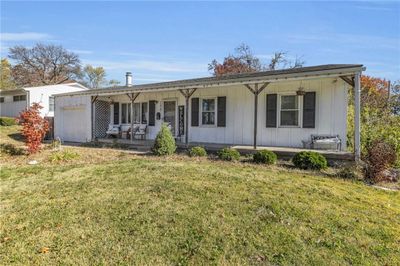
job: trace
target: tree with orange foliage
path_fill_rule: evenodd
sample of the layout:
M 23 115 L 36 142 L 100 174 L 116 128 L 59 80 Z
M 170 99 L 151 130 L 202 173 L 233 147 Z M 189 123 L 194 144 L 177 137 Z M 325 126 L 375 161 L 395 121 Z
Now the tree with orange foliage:
M 387 104 L 389 97 L 389 81 L 380 78 L 372 77 L 364 74 L 361 78 L 361 104 L 364 106 L 379 108 L 384 108 Z
M 36 153 L 40 150 L 40 146 L 43 139 L 44 139 L 45 135 L 49 130 L 49 123 L 45 119 L 40 116 L 40 111 L 43 107 L 37 103 L 33 103 L 31 107 L 24 111 L 20 113 L 20 117 L 19 118 L 22 122 L 22 128 L 21 132 L 25 139 L 26 145 L 30 154 Z

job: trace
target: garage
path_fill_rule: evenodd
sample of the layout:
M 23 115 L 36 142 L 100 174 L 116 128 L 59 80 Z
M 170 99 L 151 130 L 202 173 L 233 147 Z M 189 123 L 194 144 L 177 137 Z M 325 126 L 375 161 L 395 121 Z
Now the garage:
M 54 130 L 54 134 L 56 138 L 60 138 L 64 142 L 86 142 L 91 140 L 91 110 L 90 97 L 86 96 L 78 95 L 74 95 L 72 96 L 56 96 L 55 101 L 55 113 Z

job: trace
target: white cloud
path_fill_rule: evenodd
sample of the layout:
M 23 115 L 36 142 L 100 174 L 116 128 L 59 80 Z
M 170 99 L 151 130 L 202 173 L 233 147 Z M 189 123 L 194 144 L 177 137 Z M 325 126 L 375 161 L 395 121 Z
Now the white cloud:
M 46 40 L 51 38 L 52 36 L 46 33 L 30 32 L 23 32 L 19 33 L 1 33 L 0 36 L 1 41 L 33 41 Z

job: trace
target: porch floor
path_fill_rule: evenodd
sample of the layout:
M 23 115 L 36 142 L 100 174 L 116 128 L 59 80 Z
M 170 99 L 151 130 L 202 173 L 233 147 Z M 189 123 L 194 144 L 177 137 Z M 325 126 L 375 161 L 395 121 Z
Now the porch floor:
M 349 161 L 354 160 L 354 154 L 350 152 L 330 150 L 315 150 L 299 148 L 291 147 L 262 146 L 257 146 L 257 150 L 267 149 L 276 153 L 278 157 L 286 159 L 290 158 L 297 153 L 303 151 L 312 151 L 317 152 L 323 155 L 328 159 L 333 160 L 345 160 Z M 226 147 L 234 148 L 238 150 L 241 154 L 250 154 L 255 152 L 255 151 L 252 145 L 236 145 L 228 144 L 206 143 L 192 142 L 187 146 L 191 147 L 196 146 L 201 146 L 205 147 L 208 151 L 214 152 Z M 115 143 L 127 145 L 132 146 L 133 149 L 144 151 L 150 151 L 154 143 L 154 140 L 133 140 L 133 142 L 128 139 L 122 139 L 102 138 L 97 140 L 100 142 L 107 143 Z M 186 144 L 178 141 L 176 142 L 178 149 L 183 149 L 187 148 Z

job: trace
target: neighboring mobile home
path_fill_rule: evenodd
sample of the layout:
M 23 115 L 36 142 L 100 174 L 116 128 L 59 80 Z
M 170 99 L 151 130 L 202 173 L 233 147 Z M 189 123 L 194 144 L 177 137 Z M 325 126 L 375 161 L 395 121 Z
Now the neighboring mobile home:
M 62 84 L 56 85 L 50 85 L 34 87 L 28 87 L 19 89 L 11 90 L 0 90 L 0 116 L 7 117 L 18 117 L 20 112 L 24 110 L 28 107 L 34 103 L 38 103 L 44 108 L 40 110 L 43 117 L 54 117 L 54 96 L 61 93 L 70 93 L 80 91 L 84 91 L 89 90 L 82 85 L 75 82 L 73 83 Z
M 327 65 L 272 71 L 236 74 L 219 77 L 209 77 L 141 85 L 132 85 L 132 76 L 128 71 L 126 86 L 64 94 L 56 96 L 55 134 L 64 141 L 85 142 L 106 137 L 107 130 L 113 125 L 119 126 L 120 130 L 127 132 L 137 124 L 146 124 L 146 139 L 154 139 L 163 122 L 167 122 L 177 140 L 183 143 L 250 145 L 255 146 L 303 147 L 304 141 L 310 139 L 312 135 L 324 135 L 337 136 L 341 141 L 341 151 L 346 149 L 348 90 L 354 88 L 355 94 L 355 137 L 356 155 L 359 155 L 359 100 L 360 74 L 364 69 L 362 65 L 340 64 L 342 65 Z

